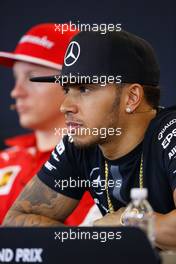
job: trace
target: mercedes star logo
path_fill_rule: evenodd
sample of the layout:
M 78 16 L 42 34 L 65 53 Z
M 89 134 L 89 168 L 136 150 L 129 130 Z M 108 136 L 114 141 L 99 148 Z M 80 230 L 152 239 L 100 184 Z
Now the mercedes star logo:
M 67 66 L 70 66 L 74 64 L 77 60 L 80 54 L 80 46 L 76 41 L 72 41 L 69 45 L 66 52 L 64 60 L 64 64 Z

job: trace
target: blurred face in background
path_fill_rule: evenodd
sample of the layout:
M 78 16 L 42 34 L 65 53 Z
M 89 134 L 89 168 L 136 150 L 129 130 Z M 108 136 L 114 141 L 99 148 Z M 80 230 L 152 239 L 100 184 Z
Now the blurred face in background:
M 25 62 L 16 62 L 13 67 L 13 72 L 15 80 L 15 84 L 13 89 L 11 93 L 11 97 L 16 100 L 16 109 L 18 113 L 19 117 L 19 121 L 22 127 L 31 129 L 40 130 L 44 130 L 52 128 L 59 121 L 61 117 L 63 117 L 59 110 L 59 109 L 64 97 L 63 91 L 59 84 L 47 83 L 42 83 L 32 82 L 29 80 L 31 77 L 53 75 L 58 75 L 58 70 Z

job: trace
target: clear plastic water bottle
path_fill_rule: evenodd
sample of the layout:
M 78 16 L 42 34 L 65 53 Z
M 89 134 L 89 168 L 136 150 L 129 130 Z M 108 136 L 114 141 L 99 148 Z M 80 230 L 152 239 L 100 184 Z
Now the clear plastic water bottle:
M 133 226 L 141 228 L 147 235 L 152 244 L 154 244 L 155 237 L 154 232 L 154 217 L 153 210 L 151 206 L 147 200 L 148 192 L 146 188 L 141 188 L 143 189 L 137 188 L 132 188 L 131 191 L 130 195 L 132 200 L 127 207 L 123 215 L 123 224 L 126 226 Z

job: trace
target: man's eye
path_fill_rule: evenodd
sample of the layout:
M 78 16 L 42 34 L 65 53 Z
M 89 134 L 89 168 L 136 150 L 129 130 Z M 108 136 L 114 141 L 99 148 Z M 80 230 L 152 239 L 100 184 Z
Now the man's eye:
M 79 89 L 81 93 L 86 93 L 90 92 L 90 89 L 84 86 L 81 86 Z

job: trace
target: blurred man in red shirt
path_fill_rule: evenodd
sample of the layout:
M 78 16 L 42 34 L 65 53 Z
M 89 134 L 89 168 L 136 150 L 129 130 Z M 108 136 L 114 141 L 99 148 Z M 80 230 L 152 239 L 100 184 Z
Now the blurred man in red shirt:
M 65 124 L 64 116 L 59 111 L 60 106 L 64 96 L 62 89 L 58 84 L 38 83 L 29 82 L 29 78 L 37 76 L 50 75 L 58 74 L 58 70 L 62 68 L 64 57 L 69 41 L 77 32 L 69 29 L 63 33 L 60 31 L 56 30 L 55 24 L 41 24 L 33 27 L 20 39 L 14 52 L 10 53 L 6 52 L 0 52 L 0 64 L 6 66 L 12 67 L 15 80 L 15 84 L 10 95 L 15 101 L 15 108 L 19 116 L 19 121 L 21 126 L 33 130 L 33 133 L 19 136 L 6 140 L 6 144 L 10 147 L 0 153 L 0 224 L 5 215 L 23 188 L 27 183 L 39 170 L 43 164 L 49 157 L 51 152 L 55 146 L 61 139 L 63 133 L 58 133 L 59 129 L 64 128 Z M 89 193 L 86 192 L 75 211 L 70 216 L 65 223 L 69 225 L 89 225 L 91 220 L 100 215 Z

